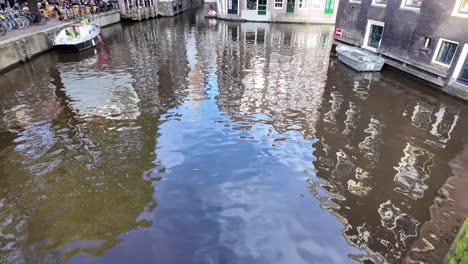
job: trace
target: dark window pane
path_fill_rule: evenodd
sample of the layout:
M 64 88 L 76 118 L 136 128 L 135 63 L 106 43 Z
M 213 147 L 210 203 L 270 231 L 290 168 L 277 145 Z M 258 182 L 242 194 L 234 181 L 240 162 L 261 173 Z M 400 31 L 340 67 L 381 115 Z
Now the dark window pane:
M 458 79 L 458 81 L 464 84 L 468 85 L 468 56 L 465 61 L 465 63 L 461 71 L 460 75 Z
M 257 10 L 257 0 L 247 0 L 247 10 Z
M 382 26 L 372 25 L 371 28 L 368 41 L 368 46 L 375 48 L 379 48 L 381 39 L 382 39 L 383 29 L 383 27 Z
M 228 14 L 238 14 L 238 0 L 228 0 Z
M 454 56 L 455 53 L 458 45 L 454 43 L 443 41 L 438 54 L 436 60 L 437 61 L 444 64 L 450 65 Z

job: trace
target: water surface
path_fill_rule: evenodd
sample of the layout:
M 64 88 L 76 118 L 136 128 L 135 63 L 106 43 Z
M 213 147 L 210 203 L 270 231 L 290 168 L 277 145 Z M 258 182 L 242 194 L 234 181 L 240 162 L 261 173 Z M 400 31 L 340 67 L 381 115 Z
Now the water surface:
M 0 76 L 1 95 L 0 150 L 0 263 L 378 263 L 400 263 L 404 258 L 440 264 L 465 212 L 448 210 L 446 217 L 455 220 L 440 233 L 429 224 L 434 221 L 429 207 L 448 199 L 442 190 L 453 173 L 449 164 L 462 151 L 467 141 L 467 105 L 388 69 L 381 73 L 357 74 L 329 56 L 333 27 L 324 26 L 241 23 L 207 20 L 193 12 L 180 16 L 104 28 L 105 46 L 76 55 L 49 52 Z

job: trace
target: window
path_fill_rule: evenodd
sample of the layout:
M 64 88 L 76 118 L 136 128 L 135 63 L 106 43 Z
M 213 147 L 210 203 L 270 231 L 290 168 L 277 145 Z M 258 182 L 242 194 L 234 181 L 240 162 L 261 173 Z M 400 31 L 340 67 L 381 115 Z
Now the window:
M 298 5 L 299 8 L 301 9 L 305 9 L 306 7 L 306 0 L 299 0 Z
M 415 9 L 419 9 L 421 7 L 423 0 L 402 0 L 402 6 L 400 7 L 404 8 Z
M 429 48 L 430 45 L 432 41 L 431 42 L 431 38 L 426 37 L 425 39 L 425 43 L 424 47 L 425 49 Z
M 383 26 L 376 25 L 372 25 L 371 28 L 371 30 L 368 39 L 368 46 L 375 48 L 379 48 L 383 33 Z
M 321 9 L 322 0 L 312 0 L 311 3 L 312 9 Z
M 457 7 L 458 7 L 458 12 L 464 14 L 468 14 L 468 0 L 461 0 Z
M 246 9 L 249 10 L 257 10 L 257 0 L 247 0 L 246 3 Z
M 459 82 L 463 84 L 468 85 L 468 56 L 467 56 L 463 65 L 459 76 L 457 80 Z
M 387 0 L 373 0 L 372 4 L 378 6 L 386 6 L 387 4 Z
M 453 15 L 458 16 L 468 17 L 468 0 L 457 0 L 455 6 L 453 13 Z
M 274 8 L 277 9 L 283 9 L 283 0 L 275 0 L 274 3 Z
M 231 14 L 238 14 L 238 0 L 227 0 L 228 4 L 228 12 L 226 13 Z
M 379 21 L 369 20 L 368 21 L 365 38 L 364 39 L 364 43 L 363 47 L 373 51 L 375 52 L 379 49 L 383 34 L 384 30 L 384 23 Z
M 325 5 L 324 14 L 328 14 L 329 15 L 334 13 L 334 10 L 335 0 L 326 0 L 325 3 Z
M 435 56 L 433 60 L 433 64 L 434 63 L 440 64 L 446 66 L 450 66 L 454 57 L 456 51 L 458 46 L 458 43 L 447 40 L 441 39 L 438 44 L 437 48 L 436 49 Z
M 468 87 L 468 44 L 465 44 L 460 55 L 452 77 L 453 78 L 451 79 L 460 84 L 467 85 Z

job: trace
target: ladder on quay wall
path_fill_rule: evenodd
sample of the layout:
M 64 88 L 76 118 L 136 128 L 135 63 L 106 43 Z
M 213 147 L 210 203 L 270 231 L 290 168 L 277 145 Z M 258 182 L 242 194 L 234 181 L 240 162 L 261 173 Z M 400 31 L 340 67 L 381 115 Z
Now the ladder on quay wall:
M 31 55 L 27 47 L 27 43 L 25 39 L 23 39 L 16 41 L 15 44 L 17 54 L 21 62 L 23 62 L 27 61 L 31 59 Z

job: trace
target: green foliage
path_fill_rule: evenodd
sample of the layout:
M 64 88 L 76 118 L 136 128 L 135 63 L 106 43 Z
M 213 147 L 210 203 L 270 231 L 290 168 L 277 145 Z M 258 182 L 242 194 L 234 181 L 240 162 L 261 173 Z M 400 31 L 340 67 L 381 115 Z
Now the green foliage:
M 454 242 L 449 252 L 444 261 L 444 263 L 453 264 L 468 264 L 468 218 L 463 225 Z

